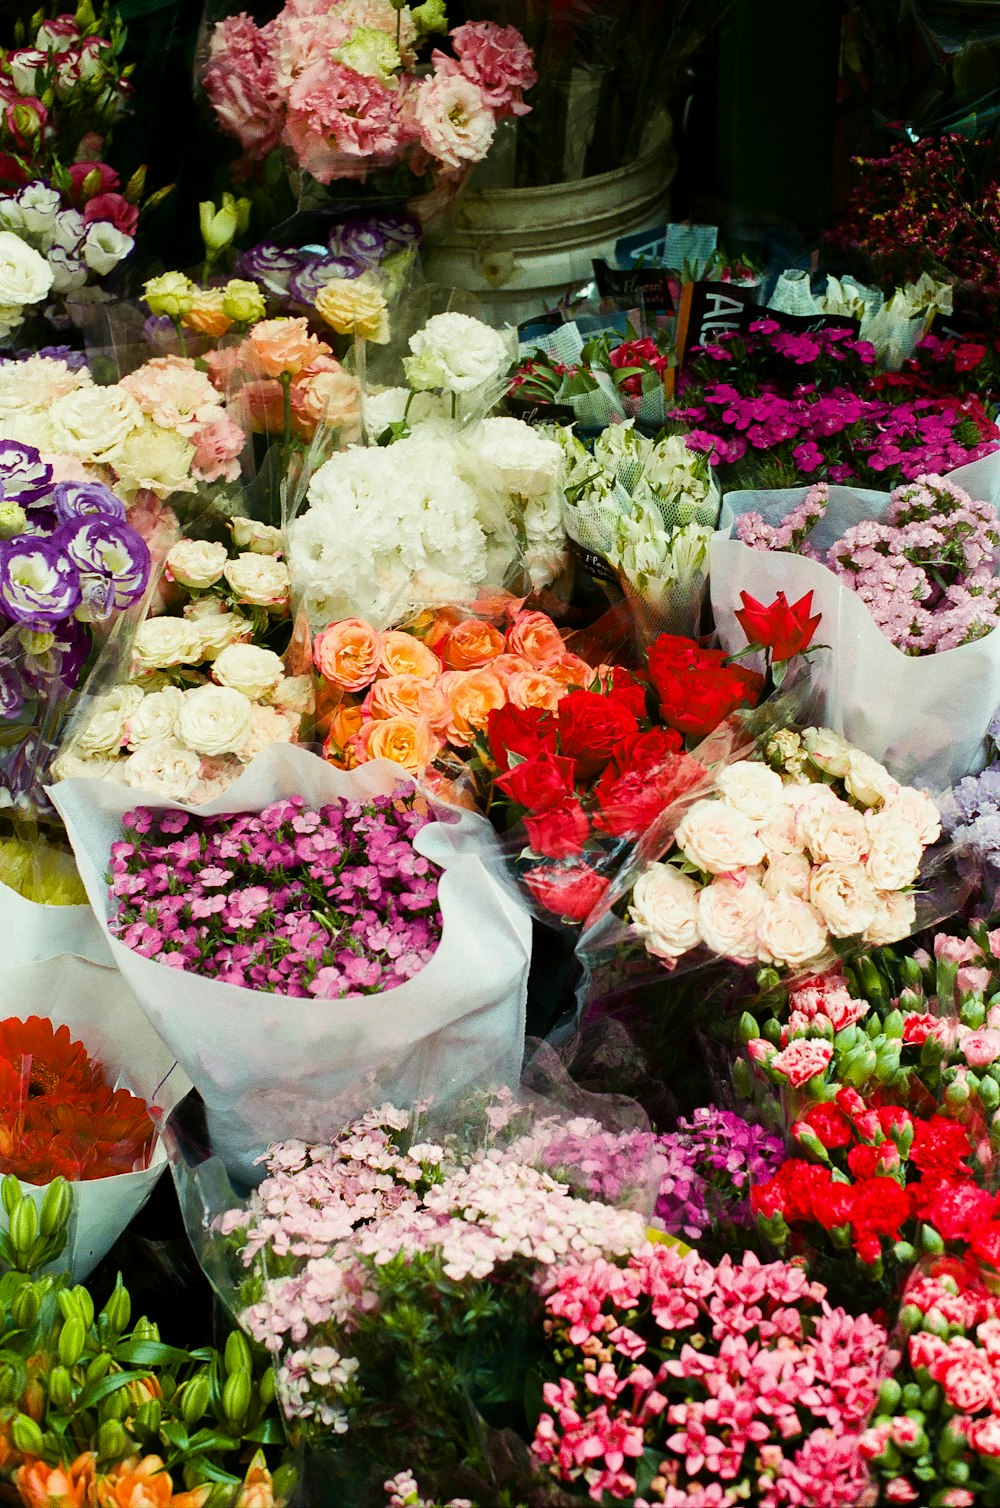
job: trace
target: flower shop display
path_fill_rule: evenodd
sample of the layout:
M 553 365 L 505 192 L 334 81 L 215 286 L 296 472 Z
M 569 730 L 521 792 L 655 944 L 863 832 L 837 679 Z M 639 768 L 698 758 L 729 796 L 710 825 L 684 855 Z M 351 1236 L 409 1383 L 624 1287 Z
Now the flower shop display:
M 80 1280 L 87 1276 L 151 1195 L 167 1161 L 150 1116 L 169 1110 L 191 1087 L 171 1053 L 145 1019 L 125 981 L 116 971 L 66 953 L 43 961 L 0 970 L 0 984 L 6 1012 L 16 1012 L 0 1022 L 0 1091 L 3 1101 L 2 1172 L 15 1174 L 36 1213 L 23 1212 L 22 1220 L 36 1220 L 54 1178 L 66 1178 L 72 1186 L 75 1209 L 61 1263 Z M 12 1228 L 7 1208 L 0 1218 L 4 1229 Z
M 130 857 L 123 827 L 136 795 L 118 783 L 70 780 L 53 787 L 53 800 L 67 827 L 86 889 L 118 968 L 206 1101 L 216 1146 L 232 1165 L 252 1170 L 254 1153 L 277 1134 L 320 1135 L 339 1098 L 356 1105 L 393 1090 L 408 1098 L 457 1092 L 486 1072 L 516 1078 L 522 1051 L 529 943 L 528 917 L 490 871 L 494 844 L 485 820 L 469 812 L 436 814 L 397 765 L 375 761 L 346 773 L 303 750 L 277 743 L 264 750 L 226 793 L 190 812 L 164 797 L 146 801 L 170 852 L 171 874 L 115 878 L 110 892 L 105 875 Z M 247 821 L 270 835 L 242 874 L 255 882 L 227 891 Z M 146 885 L 162 895 L 156 928 L 122 910 L 128 891 Z M 375 819 L 387 801 L 417 805 L 416 838 Z M 339 872 L 344 823 L 359 824 L 357 856 Z M 226 866 L 203 864 L 202 846 L 216 827 Z M 287 938 L 276 934 L 273 915 L 301 897 Z M 284 872 L 295 852 L 302 856 L 304 892 Z M 199 875 L 205 893 L 197 903 L 187 898 Z M 350 870 L 357 870 L 358 900 L 349 900 Z M 251 943 L 257 936 L 262 951 L 257 965 Z M 152 947 L 154 936 L 179 943 Z M 212 962 L 208 938 L 220 940 Z M 354 934 L 350 908 L 360 906 Z M 229 725 L 218 718 L 220 738 Z
M 891 767 L 898 778 L 944 791 L 981 762 L 983 740 L 1000 696 L 1000 668 L 992 607 L 1000 457 L 993 455 L 943 477 L 928 475 L 886 494 L 839 487 L 729 493 L 726 498 L 736 517 L 735 538 L 712 541 L 710 575 L 713 612 L 722 645 L 735 650 L 742 634 L 735 614 L 742 591 L 765 601 L 777 588 L 797 594 L 811 590 L 829 652 L 814 669 L 825 720 L 848 740 Z
M 182 538 L 169 548 L 153 606 L 162 609 L 139 623 L 128 645 L 116 644 L 92 677 L 100 688 L 112 678 L 114 687 L 87 697 L 69 730 L 51 769 L 55 778 L 113 778 L 137 790 L 197 804 L 221 793 L 268 743 L 297 741 L 314 702 L 309 675 L 289 673 L 309 666 L 293 640 L 289 601 L 291 584 L 278 529 L 239 516 L 230 520 L 222 538 Z

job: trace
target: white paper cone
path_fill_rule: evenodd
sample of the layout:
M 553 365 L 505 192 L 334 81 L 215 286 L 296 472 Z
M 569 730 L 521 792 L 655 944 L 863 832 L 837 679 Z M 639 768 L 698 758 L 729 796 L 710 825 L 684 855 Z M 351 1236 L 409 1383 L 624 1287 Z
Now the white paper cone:
M 106 931 L 112 908 L 104 879 L 112 843 L 120 837 L 123 814 L 138 805 L 186 810 L 107 781 L 73 780 L 51 787 L 51 796 L 66 824 L 92 906 L 107 934 L 112 955 L 150 1020 L 204 1097 L 214 1145 L 235 1177 L 252 1178 L 254 1158 L 272 1141 L 290 1138 L 321 1139 L 340 1129 L 343 1119 L 387 1098 L 404 1103 L 426 1096 L 439 1101 L 478 1083 L 516 1083 L 520 1073 L 531 940 L 530 917 L 518 897 L 498 879 L 495 840 L 488 823 L 475 813 L 461 812 L 454 823 L 432 822 L 418 834 L 416 848 L 445 868 L 438 891 L 444 926 L 438 950 L 419 975 L 383 995 L 324 1001 L 262 993 L 171 969 L 131 951 Z M 310 806 L 389 793 L 408 780 L 398 767 L 381 759 L 344 773 L 301 748 L 276 744 L 264 750 L 221 798 L 191 810 L 204 815 L 259 810 L 272 801 L 300 793 Z
M 3 939 L 2 966 L 11 967 L 55 957 L 63 953 L 74 954 L 105 966 L 112 966 L 111 955 L 90 905 L 48 905 L 31 901 L 0 881 L 0 935 Z
M 823 701 L 823 722 L 887 766 L 900 781 L 942 792 L 983 764 L 985 732 L 1000 702 L 1000 627 L 976 642 L 939 653 L 917 657 L 904 654 L 882 634 L 862 600 L 821 563 L 789 553 L 752 550 L 737 540 L 715 537 L 711 546 L 710 581 L 713 612 L 722 648 L 731 653 L 746 647 L 746 637 L 735 617 L 742 591 L 767 604 L 780 589 L 790 602 L 813 590 L 812 613 L 823 613 L 816 639 L 831 650 L 813 657 L 814 673 Z M 886 517 L 890 494 L 830 486 L 828 511 L 808 538 L 815 547 L 826 550 L 860 519 Z M 775 525 L 803 500 L 808 488 L 736 492 L 725 496 L 736 517 L 754 510 Z M 1000 506 L 1000 452 L 948 473 L 948 479 L 979 499 Z
M 151 1108 L 169 1112 L 190 1089 L 190 1083 L 175 1063 L 175 1058 L 147 1021 L 126 983 L 119 973 L 75 956 L 67 955 L 0 971 L 0 1019 L 38 1016 L 68 1027 L 74 1039 L 83 1042 L 91 1056 L 102 1064 L 108 1083 L 143 1097 Z M 165 1152 L 157 1139 L 148 1168 L 111 1177 L 73 1183 L 74 1207 L 67 1249 L 52 1265 L 53 1270 L 71 1269 L 75 1282 L 84 1280 L 147 1201 L 166 1165 Z M 40 1205 L 46 1189 L 22 1182 L 22 1189 Z M 0 1204 L 0 1225 L 7 1229 L 7 1215 Z

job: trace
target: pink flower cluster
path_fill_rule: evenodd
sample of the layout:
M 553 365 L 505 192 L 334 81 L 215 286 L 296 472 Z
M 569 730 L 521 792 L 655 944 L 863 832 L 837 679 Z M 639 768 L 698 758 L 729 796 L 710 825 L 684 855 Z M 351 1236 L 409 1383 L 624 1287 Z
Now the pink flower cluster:
M 856 1318 L 826 1305 L 823 1286 L 809 1282 L 800 1266 L 779 1262 L 763 1265 L 749 1252 L 736 1264 L 727 1256 L 716 1266 L 669 1246 L 645 1244 L 621 1267 L 605 1260 L 555 1269 L 547 1279 L 547 1326 L 560 1380 L 547 1382 L 532 1450 L 538 1463 L 560 1482 L 578 1484 L 596 1504 L 609 1497 L 634 1501 L 637 1508 L 731 1508 L 748 1499 L 765 1508 L 856 1503 L 867 1479 L 858 1443 L 878 1391 L 878 1368 L 887 1333 L 866 1314 Z M 651 1453 L 659 1465 L 645 1494 L 638 1489 L 637 1464 Z
M 123 840 L 112 844 L 108 891 L 118 907 L 110 928 L 130 949 L 174 968 L 263 992 L 328 999 L 383 993 L 413 977 L 430 960 L 440 939 L 442 922 L 438 901 L 438 867 L 414 849 L 414 838 L 428 820 L 409 798 L 374 797 L 363 803 L 343 801 L 310 811 L 298 795 L 252 813 L 207 818 L 176 810 L 138 809 L 125 815 Z
M 289 0 L 276 18 L 260 29 L 245 12 L 218 22 L 212 33 L 204 86 L 222 128 L 239 141 L 248 160 L 259 160 L 281 145 L 289 150 L 299 167 L 324 184 L 340 178 L 364 178 L 374 169 L 404 162 L 417 174 L 429 167 L 459 171 L 486 156 L 499 118 L 527 112 L 522 92 L 536 81 L 531 52 L 515 28 L 470 21 L 450 34 L 454 57 L 434 50 L 431 71 L 414 71 L 420 35 L 412 12 L 387 0 Z
M 915 655 L 945 651 L 984 636 L 1000 623 L 1000 519 L 992 505 L 974 499 L 957 485 L 937 475 L 924 475 L 893 490 L 885 522 L 866 519 L 848 529 L 837 543 L 822 555 L 802 541 L 823 515 L 828 505 L 828 486 L 819 482 L 777 528 L 767 524 L 759 513 L 746 513 L 737 521 L 737 536 L 751 548 L 797 551 L 822 561 L 862 598 L 883 634 L 906 653 Z

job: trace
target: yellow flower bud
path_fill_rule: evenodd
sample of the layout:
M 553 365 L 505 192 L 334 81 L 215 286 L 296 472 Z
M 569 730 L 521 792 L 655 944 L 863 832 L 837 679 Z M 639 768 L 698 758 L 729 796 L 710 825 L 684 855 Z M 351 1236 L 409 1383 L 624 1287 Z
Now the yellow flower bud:
M 177 271 L 171 271 L 149 280 L 144 284 L 143 295 L 150 312 L 157 317 L 165 316 L 175 320 L 182 318 L 192 307 L 196 291 L 195 286 L 189 278 Z
M 257 284 L 247 280 L 231 279 L 222 291 L 222 308 L 227 318 L 238 324 L 247 325 L 255 323 L 266 316 L 266 303 L 263 295 Z
M 222 206 L 217 210 L 211 200 L 199 203 L 199 220 L 202 238 L 207 252 L 210 258 L 216 256 L 231 245 L 239 227 L 239 215 L 233 195 L 227 191 L 223 195 Z

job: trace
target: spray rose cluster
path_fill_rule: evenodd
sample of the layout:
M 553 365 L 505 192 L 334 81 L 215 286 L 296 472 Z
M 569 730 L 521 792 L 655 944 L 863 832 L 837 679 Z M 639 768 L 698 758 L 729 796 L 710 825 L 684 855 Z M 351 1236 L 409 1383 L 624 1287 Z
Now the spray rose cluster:
M 925 848 L 940 835 L 939 811 L 927 795 L 894 782 L 884 766 L 827 729 L 810 728 L 799 734 L 787 728 L 767 743 L 763 759 L 741 759 L 718 770 L 711 793 L 687 807 L 677 824 L 668 860 L 651 863 L 634 884 L 628 914 L 634 932 L 668 969 L 696 946 L 744 963 L 760 962 L 795 971 L 817 966 L 837 941 L 853 938 L 884 945 L 912 932 L 916 913 L 913 891 Z
M 536 81 L 531 52 L 515 28 L 471 21 L 448 34 L 454 56 L 433 50 L 430 69 L 416 70 L 418 49 L 431 32 L 448 33 L 444 4 L 396 5 L 387 0 L 343 0 L 320 10 L 306 0 L 289 0 L 275 19 L 260 28 L 245 13 L 219 22 L 212 30 L 203 84 L 222 129 L 238 141 L 248 161 L 259 161 L 280 145 L 301 169 L 325 185 L 342 178 L 365 178 L 373 169 L 404 164 L 414 173 L 459 171 L 486 157 L 499 119 L 528 113 L 522 93 Z
M 383 993 L 413 977 L 430 961 L 440 939 L 442 923 L 438 899 L 439 867 L 416 851 L 413 840 L 430 819 L 411 796 L 329 804 L 317 810 L 307 809 L 302 796 L 276 802 L 256 813 L 204 818 L 176 810 L 137 809 L 124 817 L 124 838 L 112 845 L 108 890 L 116 909 L 110 929 L 126 946 L 169 967 L 263 992 L 327 999 Z

